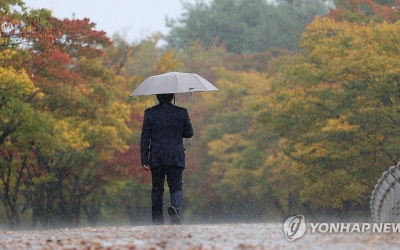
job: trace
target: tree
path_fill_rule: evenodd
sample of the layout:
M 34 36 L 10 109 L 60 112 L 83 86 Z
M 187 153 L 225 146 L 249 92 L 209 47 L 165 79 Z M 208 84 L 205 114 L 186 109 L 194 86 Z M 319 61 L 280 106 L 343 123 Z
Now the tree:
M 192 41 L 198 39 L 203 43 L 206 48 L 212 45 L 217 38 L 218 45 L 224 44 L 229 52 L 240 53 L 252 53 L 264 51 L 271 46 L 279 46 L 288 49 L 297 50 L 297 41 L 306 25 L 312 21 L 315 15 L 323 15 L 327 13 L 327 8 L 320 0 L 304 0 L 291 3 L 270 4 L 262 0 L 242 1 L 244 0 L 217 0 L 212 2 L 208 5 L 201 1 L 196 2 L 195 6 L 185 2 L 184 6 L 186 12 L 180 19 L 167 21 L 167 26 L 171 28 L 170 34 L 166 38 L 169 48 L 183 49 Z
M 32 37 L 33 38 L 38 30 L 41 30 L 40 22 L 38 18 L 28 12 L 25 7 L 23 2 L 20 0 L 5 0 L 1 2 L 0 17 L 1 15 L 0 38 L 0 46 L 5 47 L 18 45 L 22 43 L 28 44 Z M 15 9 L 21 8 L 20 12 Z
M 12 67 L 27 74 L 35 86 L 35 90 L 20 101 L 26 106 L 31 108 L 33 113 L 46 114 L 47 122 L 40 125 L 28 118 L 6 125 L 13 130 L 5 128 L 2 132 L 4 137 L 15 142 L 18 146 L 4 152 L 2 160 L 9 161 L 8 166 L 12 171 L 11 182 L 5 177 L 4 185 L 23 188 L 23 193 L 12 193 L 14 205 L 24 203 L 31 209 L 33 225 L 39 224 L 44 227 L 51 226 L 51 223 L 62 223 L 59 225 L 78 225 L 80 221 L 80 212 L 84 202 L 88 202 L 85 198 L 105 183 L 108 170 L 103 162 L 112 160 L 115 152 L 123 152 L 128 148 L 127 143 L 132 130 L 128 127 L 131 117 L 129 105 L 123 101 L 129 96 L 127 89 L 128 79 L 116 76 L 111 72 L 102 68 L 101 58 L 104 54 L 101 49 L 111 44 L 104 32 L 94 31 L 94 25 L 88 19 L 78 20 L 60 20 L 48 16 L 49 12 L 41 11 L 42 18 L 43 29 L 35 33 L 34 39 L 30 40 L 29 48 L 15 48 L 10 55 L 1 61 L 4 68 Z M 14 136 L 25 138 L 29 135 L 25 128 L 30 124 L 31 129 L 41 128 L 46 137 L 33 136 L 29 142 L 24 144 L 20 139 L 16 140 Z M 18 109 L 18 105 L 11 105 L 10 108 L 15 115 Z M 18 222 L 15 218 L 14 226 L 18 226 Z M 4 186 L 5 193 L 9 192 L 6 186 Z M 21 85 L 14 80 L 13 84 Z
M 32 149 L 39 146 L 46 150 L 53 146 L 50 133 L 46 133 L 46 129 L 54 125 L 54 120 L 45 112 L 38 112 L 27 102 L 32 94 L 37 93 L 38 89 L 33 84 L 26 73 L 22 70 L 18 72 L 12 68 L 6 68 L 0 67 L 1 82 L 0 115 L 1 119 L 0 126 L 0 178 L 1 196 L 9 223 L 13 228 L 19 225 L 20 221 L 20 214 L 28 207 L 29 201 L 21 204 L 20 201 L 27 170 L 34 162 L 31 158 Z M 12 50 L 7 50 L 2 53 L 2 60 L 14 53 Z
M 338 21 L 345 20 L 352 22 L 363 22 L 367 23 L 371 21 L 378 22 L 395 22 L 399 19 L 399 15 L 398 10 L 400 6 L 398 1 L 384 0 L 337 0 L 339 1 L 334 1 L 337 8 L 335 9 L 331 9 L 328 15 Z
M 299 195 L 301 202 L 310 206 L 313 211 L 342 211 L 347 217 L 352 209 L 365 209 L 368 205 L 370 191 L 383 170 L 399 160 L 398 125 L 399 116 L 398 95 L 398 53 L 399 49 L 397 25 L 388 23 L 363 23 L 359 24 L 345 21 L 337 22 L 328 18 L 317 18 L 307 29 L 302 38 L 301 45 L 305 52 L 294 57 L 273 85 L 273 91 L 267 100 L 268 106 L 258 116 L 259 123 L 271 127 L 278 136 L 284 157 L 278 159 L 271 167 L 277 170 L 290 159 L 294 172 L 303 183 Z M 283 173 L 279 178 L 284 178 L 288 175 Z
M 188 142 L 186 149 L 188 158 L 186 180 L 188 209 L 187 213 L 191 220 L 222 221 L 231 220 L 244 221 L 265 216 L 270 213 L 266 208 L 272 199 L 269 194 L 270 187 L 267 181 L 266 175 L 267 171 L 264 167 L 264 150 L 256 142 L 256 131 L 253 110 L 256 101 L 268 93 L 271 80 L 264 74 L 253 71 L 247 72 L 234 72 L 220 68 L 215 70 L 220 79 L 214 84 L 221 90 L 202 94 L 201 101 L 197 102 L 190 110 L 197 137 L 197 140 Z

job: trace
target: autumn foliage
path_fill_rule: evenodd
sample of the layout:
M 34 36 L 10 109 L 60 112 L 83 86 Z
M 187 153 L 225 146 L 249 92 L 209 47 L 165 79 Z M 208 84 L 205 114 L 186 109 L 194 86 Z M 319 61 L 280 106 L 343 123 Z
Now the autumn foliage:
M 398 97 L 400 54 L 398 12 L 399 2 L 391 1 L 390 7 L 371 0 L 350 0 L 336 1 L 337 7 L 324 17 L 316 17 L 306 28 L 298 44 L 300 51 L 291 51 L 274 46 L 262 52 L 250 54 L 233 54 L 215 40 L 205 48 L 199 40 L 190 41 L 182 51 L 157 48 L 160 36 L 154 35 L 138 43 L 129 43 L 117 35 L 111 40 L 88 19 L 74 20 L 53 18 L 47 10 L 16 13 L 9 8 L 9 4 L 23 4 L 19 1 L 9 0 L 3 9 L 3 23 L 0 52 L 0 196 L 0 218 L 11 227 L 38 227 L 95 225 L 99 223 L 144 224 L 150 216 L 150 174 L 140 169 L 139 144 L 144 110 L 156 103 L 154 96 L 130 99 L 129 95 L 147 76 L 173 71 L 195 72 L 214 83 L 220 91 L 177 96 L 176 105 L 187 107 L 196 135 L 185 141 L 187 167 L 184 172 L 185 202 L 182 216 L 189 221 L 278 221 L 290 215 L 302 213 L 312 220 L 323 216 L 334 219 L 368 218 L 369 195 L 381 173 L 399 160 L 400 101 Z M 15 43 L 14 34 L 22 39 Z
M 327 16 L 332 18 L 338 21 L 346 20 L 351 21 L 358 21 L 362 20 L 366 21 L 371 20 L 378 21 L 395 22 L 399 19 L 399 15 L 400 1 L 394 1 L 393 6 L 379 4 L 372 0 L 340 0 L 336 2 L 338 8 L 334 9 L 331 9 L 330 13 Z

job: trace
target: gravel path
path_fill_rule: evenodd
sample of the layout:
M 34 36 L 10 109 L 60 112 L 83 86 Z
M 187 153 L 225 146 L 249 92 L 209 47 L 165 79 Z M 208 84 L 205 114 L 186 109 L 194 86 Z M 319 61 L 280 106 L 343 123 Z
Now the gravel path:
M 26 231 L 0 231 L 0 249 L 71 249 L 122 249 L 203 249 L 312 249 L 390 249 L 400 245 L 400 235 L 395 233 L 391 234 L 354 233 L 344 234 L 312 234 L 307 232 L 303 237 L 291 242 L 287 240 L 283 232 L 281 224 L 267 223 L 269 224 L 205 224 L 173 226 L 148 226 L 126 227 L 107 227 Z

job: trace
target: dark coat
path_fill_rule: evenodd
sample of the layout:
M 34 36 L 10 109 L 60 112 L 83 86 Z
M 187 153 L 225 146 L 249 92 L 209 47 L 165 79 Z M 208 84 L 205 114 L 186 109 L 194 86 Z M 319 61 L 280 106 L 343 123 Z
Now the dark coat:
M 185 156 L 184 151 L 183 138 L 188 138 L 192 137 L 194 133 L 187 110 L 184 108 L 178 107 L 169 102 L 165 103 L 161 103 L 145 110 L 143 125 L 141 136 L 140 153 L 141 151 L 141 161 L 142 165 L 150 165 L 150 168 L 153 169 L 162 166 L 176 166 L 185 167 Z

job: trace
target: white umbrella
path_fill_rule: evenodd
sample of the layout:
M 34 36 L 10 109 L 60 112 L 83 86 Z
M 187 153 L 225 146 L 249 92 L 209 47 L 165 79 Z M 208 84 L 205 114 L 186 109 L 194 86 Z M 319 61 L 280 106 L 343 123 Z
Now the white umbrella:
M 196 74 L 190 73 L 170 72 L 168 73 L 162 74 L 149 77 L 138 86 L 130 96 L 140 96 L 156 94 L 179 93 L 210 91 L 219 90 L 208 81 L 200 76 Z

